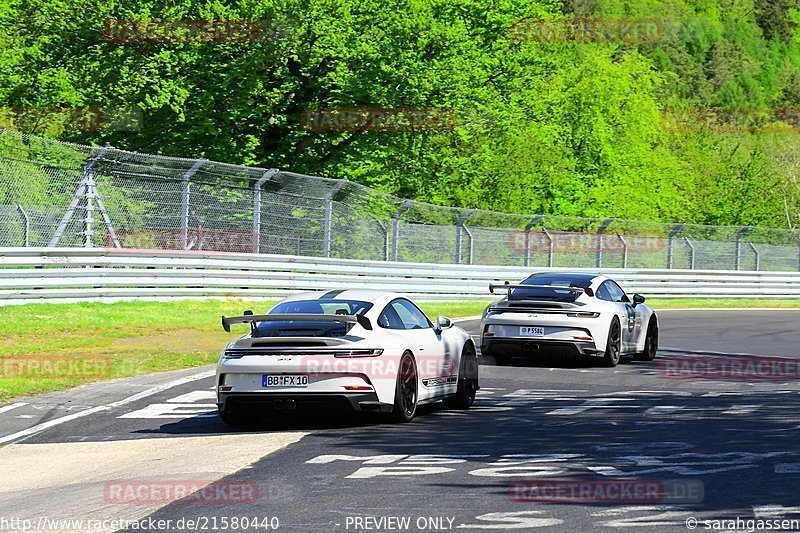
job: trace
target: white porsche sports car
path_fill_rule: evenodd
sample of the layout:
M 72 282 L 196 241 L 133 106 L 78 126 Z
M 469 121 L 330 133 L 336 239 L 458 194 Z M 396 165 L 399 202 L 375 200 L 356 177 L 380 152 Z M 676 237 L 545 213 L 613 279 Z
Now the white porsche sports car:
M 543 273 L 530 276 L 519 284 L 490 284 L 490 292 L 500 289 L 507 292 L 506 297 L 489 305 L 484 311 L 481 324 L 481 355 L 494 357 L 498 365 L 508 364 L 513 356 L 531 357 L 543 352 L 564 352 L 596 358 L 605 366 L 615 367 L 623 356 L 631 355 L 638 360 L 654 360 L 658 346 L 658 320 L 655 312 L 644 303 L 645 298 L 637 293 L 631 299 L 618 284 L 605 276 L 591 274 Z
M 233 324 L 248 323 L 251 331 L 229 343 L 220 355 L 216 370 L 217 404 L 222 420 L 233 425 L 246 424 L 271 413 L 332 409 L 390 413 L 397 422 L 408 422 L 414 417 L 418 405 L 443 400 L 448 407 L 466 409 L 472 405 L 478 386 L 478 366 L 475 346 L 468 333 L 452 324 L 449 318 L 439 317 L 434 325 L 413 302 L 398 294 L 367 290 L 338 290 L 327 292 L 308 292 L 285 298 L 263 316 L 247 311 L 241 316 L 222 318 L 222 325 L 227 332 Z

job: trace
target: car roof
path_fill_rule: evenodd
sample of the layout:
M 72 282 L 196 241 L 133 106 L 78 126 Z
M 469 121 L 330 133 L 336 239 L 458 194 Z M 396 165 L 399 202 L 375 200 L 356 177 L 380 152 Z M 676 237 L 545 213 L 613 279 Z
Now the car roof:
M 323 300 L 351 300 L 369 302 L 374 302 L 381 299 L 392 299 L 403 296 L 396 293 L 378 290 L 360 289 L 338 289 L 340 290 L 320 291 L 312 291 L 304 292 L 292 295 L 281 301 Z

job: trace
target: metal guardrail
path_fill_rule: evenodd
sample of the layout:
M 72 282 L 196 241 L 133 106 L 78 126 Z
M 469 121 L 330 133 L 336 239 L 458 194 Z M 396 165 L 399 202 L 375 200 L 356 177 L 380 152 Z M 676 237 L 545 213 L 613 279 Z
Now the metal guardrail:
M 58 302 L 95 300 L 204 298 L 221 297 L 261 298 L 282 296 L 304 290 L 367 288 L 401 292 L 423 299 L 453 300 L 460 299 L 491 299 L 488 289 L 489 282 L 518 281 L 536 271 L 554 271 L 562 269 L 392 262 L 242 253 L 119 249 L 45 248 L 0 248 L 0 305 L 44 301 Z M 800 273 L 637 269 L 607 269 L 570 269 L 583 272 L 601 272 L 615 279 L 630 293 L 637 292 L 649 297 L 675 297 L 800 298 Z

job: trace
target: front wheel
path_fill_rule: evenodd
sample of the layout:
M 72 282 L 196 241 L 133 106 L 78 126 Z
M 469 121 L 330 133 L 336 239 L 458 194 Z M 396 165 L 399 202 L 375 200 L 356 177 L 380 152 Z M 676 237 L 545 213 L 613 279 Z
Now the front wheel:
M 446 407 L 454 409 L 467 409 L 473 405 L 478 387 L 478 363 L 475 349 L 472 344 L 466 343 L 462 352 L 458 377 L 458 383 L 456 395 L 444 399 L 443 402 Z
M 602 360 L 603 366 L 610 367 L 616 367 L 620 360 L 621 344 L 621 330 L 619 321 L 617 317 L 614 317 L 610 326 L 605 353 Z
M 652 317 L 649 321 L 645 341 L 644 349 L 642 352 L 635 355 L 635 359 L 641 361 L 651 361 L 655 359 L 658 346 L 658 326 L 656 321 Z
M 417 388 L 418 382 L 416 365 L 413 357 L 410 352 L 405 352 L 401 358 L 397 379 L 392 417 L 394 421 L 402 423 L 410 422 L 413 418 L 417 409 L 418 392 Z

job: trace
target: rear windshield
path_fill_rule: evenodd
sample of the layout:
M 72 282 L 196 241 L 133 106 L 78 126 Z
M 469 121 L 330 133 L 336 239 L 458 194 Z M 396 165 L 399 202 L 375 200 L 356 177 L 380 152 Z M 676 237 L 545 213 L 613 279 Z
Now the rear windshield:
M 371 303 L 367 302 L 352 300 L 328 299 L 330 300 L 303 300 L 283 302 L 275 306 L 268 314 L 331 314 L 360 315 L 365 313 L 372 307 Z
M 254 337 L 341 337 L 346 335 L 349 327 L 349 323 L 314 320 L 313 317 L 308 320 L 271 321 L 258 323 Z M 284 302 L 276 305 L 268 314 L 362 315 L 372 307 L 371 303 L 362 301 L 329 299 L 331 300 L 303 300 Z
M 538 288 L 524 289 L 514 289 L 511 294 L 511 300 L 546 300 L 572 302 L 581 294 L 580 292 L 557 289 L 542 289 Z M 531 277 L 521 282 L 522 285 L 544 285 L 558 287 L 572 287 L 585 288 L 590 286 L 592 278 L 589 276 L 568 276 L 546 275 L 540 275 Z

